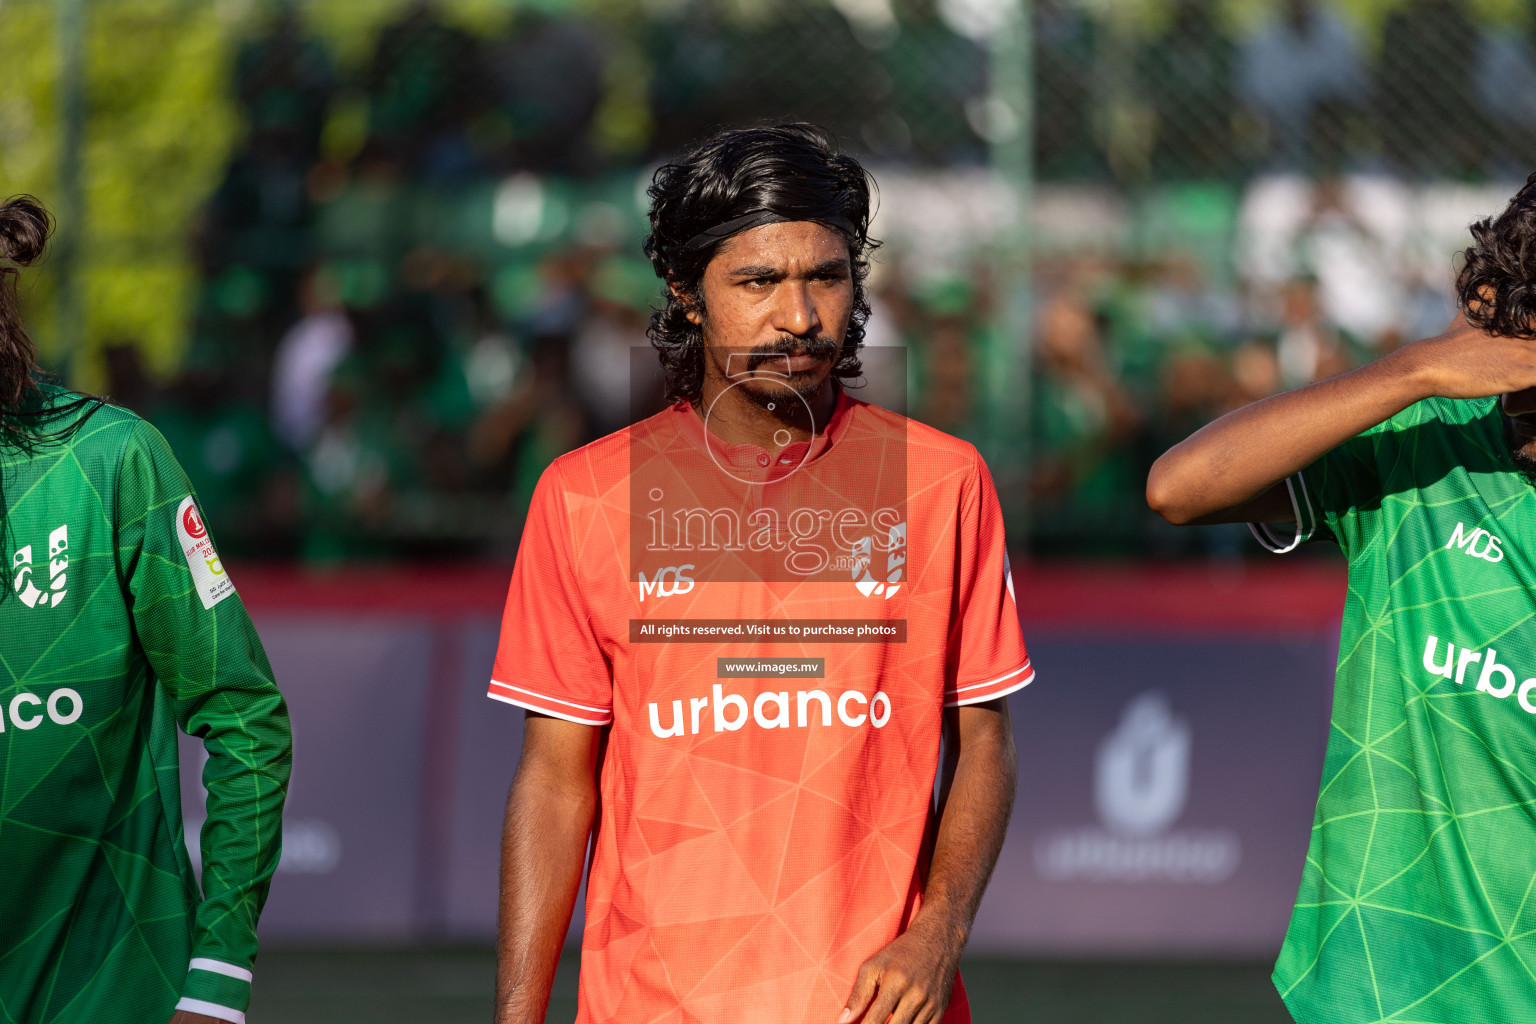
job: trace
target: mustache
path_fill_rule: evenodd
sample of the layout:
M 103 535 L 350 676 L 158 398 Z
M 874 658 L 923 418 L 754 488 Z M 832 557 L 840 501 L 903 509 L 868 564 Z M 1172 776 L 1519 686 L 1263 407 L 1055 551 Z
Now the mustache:
M 826 335 L 795 336 L 786 334 L 766 345 L 755 348 L 748 353 L 748 370 L 755 370 L 773 358 L 801 354 L 820 359 L 837 357 L 841 347 L 840 342 Z

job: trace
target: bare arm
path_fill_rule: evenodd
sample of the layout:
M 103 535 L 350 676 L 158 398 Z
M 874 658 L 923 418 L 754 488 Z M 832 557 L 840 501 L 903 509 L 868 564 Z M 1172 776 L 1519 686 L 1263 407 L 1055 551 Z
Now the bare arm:
M 1016 791 L 1017 762 L 1006 698 L 946 711 L 946 745 L 955 752 L 952 777 L 945 789 L 934 850 L 922 906 L 907 930 L 862 965 L 839 1023 L 857 1020 L 880 1024 L 932 1024 L 940 1019 L 948 1003 L 960 957 L 1004 838 Z
M 1149 505 L 1172 524 L 1289 520 L 1293 516 L 1282 482 L 1345 441 L 1426 397 L 1475 398 L 1510 393 L 1536 386 L 1536 340 L 1495 336 L 1479 331 L 1458 315 L 1444 333 L 1396 351 L 1357 370 L 1248 405 L 1214 421 L 1158 458 L 1149 476 L 1146 494 Z
M 496 1010 L 496 1024 L 542 1024 L 558 962 L 579 889 L 589 837 L 598 800 L 596 768 L 601 729 L 528 712 L 520 762 L 509 792 L 502 843 Z

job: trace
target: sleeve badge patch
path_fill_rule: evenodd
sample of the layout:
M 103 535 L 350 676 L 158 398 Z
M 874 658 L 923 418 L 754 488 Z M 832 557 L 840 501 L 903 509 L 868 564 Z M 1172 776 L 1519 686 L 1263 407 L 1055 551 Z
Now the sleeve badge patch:
M 176 514 L 177 534 L 197 591 L 205 609 L 211 609 L 236 591 L 226 573 L 210 539 L 193 497 L 189 495 L 181 503 Z

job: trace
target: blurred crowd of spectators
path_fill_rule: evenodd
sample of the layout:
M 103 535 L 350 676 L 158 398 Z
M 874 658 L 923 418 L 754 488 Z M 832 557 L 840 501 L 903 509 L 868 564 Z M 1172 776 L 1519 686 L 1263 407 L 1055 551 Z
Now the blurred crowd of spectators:
M 746 26 L 713 17 L 711 4 L 682 4 L 616 34 L 591 21 L 522 6 L 506 31 L 486 38 L 457 27 L 428 2 L 413 2 L 379 34 L 363 67 L 347 74 L 285 5 L 239 51 L 231 85 L 247 129 L 194 239 L 204 285 L 183 371 L 166 386 L 151 385 L 130 340 L 106 350 L 111 394 L 148 414 L 176 446 L 226 547 L 249 558 L 510 557 L 532 483 L 555 455 L 624 425 L 635 394 L 631 360 L 659 286 L 640 254 L 645 166 L 715 126 L 789 114 L 825 123 L 876 164 L 942 169 L 985 162 L 988 136 L 984 45 L 955 29 L 942 1 L 900 3 L 885 34 L 810 0 L 789 17 Z M 1446 311 L 1442 291 L 1414 279 L 1396 281 L 1391 318 L 1360 313 L 1382 288 L 1330 275 L 1327 259 L 1294 259 L 1269 279 L 1178 247 L 1048 258 L 1038 264 L 1034 339 L 998 337 L 999 296 L 978 259 L 937 275 L 911 272 L 920 254 L 888 246 L 876 271 L 871 343 L 908 347 L 912 415 L 976 440 L 986 344 L 1035 356 L 1028 461 L 1007 501 L 1026 501 L 1036 553 L 1230 553 L 1240 546 L 1237 532 L 1175 533 L 1151 521 L 1140 496 L 1147 466 L 1166 446 L 1225 409 L 1327 375 L 1385 351 Z M 1322 169 L 1290 246 L 1375 245 L 1334 172 L 1390 164 L 1403 175 L 1479 174 L 1519 160 L 1527 129 L 1536 133 L 1536 64 L 1526 39 L 1469 23 L 1460 3 L 1417 0 L 1395 7 L 1374 50 L 1323 6 L 1289 0 L 1241 37 L 1219 31 L 1205 2 L 1173 0 L 1167 26 L 1131 41 L 1075 3 L 1041 0 L 1035 7 L 1038 162 L 1044 177 L 1075 181 L 1218 180 L 1235 196 L 1245 174 L 1268 167 Z
M 1442 330 L 1454 312 L 1448 293 L 1449 257 L 1440 280 L 1431 280 L 1387 253 L 1369 251 L 1380 241 L 1342 198 L 1350 193 L 1342 182 L 1332 180 L 1305 186 L 1313 202 L 1287 242 L 1295 257 L 1274 277 L 1253 266 L 1246 275 L 1220 277 L 1189 251 L 1171 248 L 1137 261 L 1091 257 L 1058 260 L 1036 272 L 1040 303 L 1035 329 L 1029 494 L 1032 511 L 1031 550 L 1040 554 L 1262 557 L 1241 526 L 1176 531 L 1146 509 L 1142 494 L 1151 464 L 1164 451 L 1218 416 L 1269 395 L 1346 371 L 1410 341 Z M 1379 307 L 1384 294 L 1396 305 Z

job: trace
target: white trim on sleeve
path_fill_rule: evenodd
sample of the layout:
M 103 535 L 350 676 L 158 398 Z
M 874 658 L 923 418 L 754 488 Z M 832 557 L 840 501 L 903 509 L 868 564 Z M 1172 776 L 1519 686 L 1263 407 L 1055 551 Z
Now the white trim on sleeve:
M 1295 535 L 1287 541 L 1276 535 L 1271 524 L 1249 522 L 1248 528 L 1253 537 L 1267 550 L 1275 554 L 1284 554 L 1293 551 L 1312 537 L 1317 529 L 1317 515 L 1311 501 L 1304 476 L 1298 472 L 1285 480 L 1292 507 L 1295 525 Z
M 191 959 L 188 970 L 200 970 L 218 974 L 237 979 L 250 984 L 253 980 L 253 974 L 250 970 L 209 958 L 196 957 Z
M 543 700 L 569 707 L 611 717 L 611 709 L 585 705 L 552 697 L 542 693 L 513 685 L 491 678 L 491 684 L 497 686 Z
M 243 1012 L 211 1002 L 187 997 L 182 997 L 175 1006 L 175 1010 L 194 1013 L 212 1017 L 227 1021 L 231 1024 L 246 1024 L 246 1017 Z
M 542 705 L 534 703 L 530 700 L 524 700 L 492 692 L 486 695 L 491 699 L 503 702 L 542 714 L 558 718 L 575 723 L 592 726 L 603 726 L 611 723 L 611 716 L 601 719 L 582 718 L 573 714 L 563 713 Z M 547 700 L 551 698 L 540 698 Z
M 1017 682 L 999 691 L 971 696 L 945 702 L 943 707 L 957 707 L 986 702 L 1004 697 L 1025 687 L 1034 681 L 1037 673 L 1030 671 L 1028 675 Z M 965 689 L 975 689 L 974 685 Z
M 1027 659 L 1024 664 L 1018 668 L 993 679 L 959 688 L 949 692 L 956 694 L 967 691 L 996 685 L 1031 669 L 1032 663 Z

